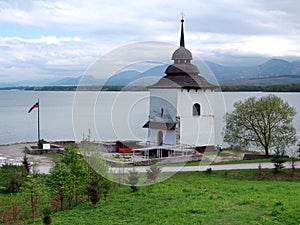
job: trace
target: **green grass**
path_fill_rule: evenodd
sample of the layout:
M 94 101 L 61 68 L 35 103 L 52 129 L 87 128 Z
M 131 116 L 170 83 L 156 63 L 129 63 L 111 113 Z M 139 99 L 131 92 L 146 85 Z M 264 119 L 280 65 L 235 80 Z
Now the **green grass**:
M 261 159 L 245 160 L 233 160 L 227 161 L 217 162 L 213 162 L 212 165 L 216 165 L 231 164 L 236 164 L 251 163 L 258 163 L 267 162 L 271 162 L 271 161 L 270 157 L 269 159 Z
M 214 171 L 210 174 L 206 172 L 178 173 L 169 179 L 163 182 L 148 186 L 139 187 L 138 193 L 130 193 L 130 188 L 127 186 L 116 187 L 115 191 L 109 195 L 107 201 L 101 200 L 95 210 L 89 202 L 70 210 L 52 213 L 52 225 L 72 224 L 77 225 L 108 224 L 227 224 L 299 224 L 300 218 L 300 180 L 299 176 L 291 178 L 289 174 L 290 172 L 288 169 L 278 174 L 273 174 L 271 170 L 264 170 L 261 176 L 257 176 L 257 170 L 229 171 Z M 36 224 L 43 224 L 40 218 Z
M 207 159 L 206 159 L 199 161 L 194 161 L 183 163 L 162 164 L 158 164 L 158 166 L 171 166 L 169 167 L 176 166 L 192 166 L 211 165 L 216 165 L 231 164 L 235 164 L 252 163 L 258 163 L 267 162 L 271 162 L 271 161 L 270 157 L 269 159 L 262 159 L 244 160 L 234 160 L 218 162 L 213 162 Z M 287 160 L 290 161 L 290 159 Z
M 62 159 L 63 155 L 62 154 L 52 153 L 45 153 L 47 154 L 42 154 L 42 156 L 50 158 L 52 160 L 54 161 L 52 162 L 56 162 Z
M 157 164 L 157 166 L 162 167 L 169 167 L 184 166 L 192 166 L 207 165 L 211 164 L 211 161 L 207 159 L 203 159 L 205 160 L 195 161 L 186 162 L 176 163 L 170 163 L 166 164 L 162 163 L 161 164 Z

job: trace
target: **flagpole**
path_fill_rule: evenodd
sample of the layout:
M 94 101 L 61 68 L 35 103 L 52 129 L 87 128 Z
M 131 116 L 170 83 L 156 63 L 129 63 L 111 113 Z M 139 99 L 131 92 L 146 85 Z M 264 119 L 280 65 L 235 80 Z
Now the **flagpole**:
M 38 100 L 38 122 L 37 120 L 38 124 L 37 123 L 38 127 L 38 143 L 40 140 L 40 118 L 39 113 L 40 109 L 39 98 Z

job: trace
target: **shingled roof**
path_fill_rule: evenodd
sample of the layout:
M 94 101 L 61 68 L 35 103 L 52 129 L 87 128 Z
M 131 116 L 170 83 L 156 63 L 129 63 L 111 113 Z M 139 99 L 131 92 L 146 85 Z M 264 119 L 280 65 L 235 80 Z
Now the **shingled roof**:
M 162 78 L 155 84 L 151 86 L 148 87 L 151 88 L 169 88 L 174 89 L 172 88 L 187 89 L 215 89 L 218 87 L 217 86 L 210 83 L 204 78 L 202 76 L 196 75 L 167 75 Z

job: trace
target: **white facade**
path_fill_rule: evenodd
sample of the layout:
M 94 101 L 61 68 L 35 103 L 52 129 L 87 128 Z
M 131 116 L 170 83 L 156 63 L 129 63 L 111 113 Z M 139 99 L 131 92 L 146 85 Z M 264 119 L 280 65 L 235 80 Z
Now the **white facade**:
M 213 91 L 209 90 L 194 90 L 196 89 L 188 90 L 184 89 L 178 91 L 177 112 L 179 118 L 180 116 L 180 144 L 198 146 L 210 146 L 215 145 L 214 130 L 214 116 L 212 104 L 213 100 Z M 200 105 L 200 115 L 193 112 L 193 107 L 196 103 Z
M 151 145 L 170 145 L 172 146 L 182 144 L 182 145 L 201 146 L 211 146 L 215 145 L 214 128 L 214 116 L 212 104 L 213 100 L 213 94 L 214 92 L 209 89 L 208 90 L 194 89 L 189 90 L 185 89 L 150 89 L 150 110 L 149 121 L 161 123 L 165 123 L 166 125 L 161 127 L 161 129 L 157 128 L 148 128 L 148 143 Z M 193 106 L 198 103 L 200 107 L 200 114 L 193 112 Z M 168 129 L 166 124 L 171 124 L 175 123 L 175 129 Z M 162 143 L 160 141 L 162 135 Z

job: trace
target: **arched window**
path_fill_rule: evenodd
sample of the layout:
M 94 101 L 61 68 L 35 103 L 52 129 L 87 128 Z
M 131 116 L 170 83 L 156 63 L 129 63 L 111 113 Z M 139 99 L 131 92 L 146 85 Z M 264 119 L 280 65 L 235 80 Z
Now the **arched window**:
M 165 109 L 161 108 L 161 118 L 164 114 L 164 110 Z
M 196 103 L 193 105 L 193 116 L 200 116 L 201 112 L 201 109 L 200 104 Z

